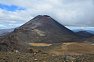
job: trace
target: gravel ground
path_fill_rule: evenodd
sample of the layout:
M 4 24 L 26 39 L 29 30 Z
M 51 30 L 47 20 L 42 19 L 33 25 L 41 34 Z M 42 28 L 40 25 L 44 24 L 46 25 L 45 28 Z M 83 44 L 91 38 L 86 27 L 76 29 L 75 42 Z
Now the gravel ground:
M 78 55 L 61 55 L 59 56 L 51 54 L 40 52 L 42 53 L 23 53 L 17 52 L 19 53 L 13 52 L 0 52 L 0 62 L 94 62 L 94 54 Z

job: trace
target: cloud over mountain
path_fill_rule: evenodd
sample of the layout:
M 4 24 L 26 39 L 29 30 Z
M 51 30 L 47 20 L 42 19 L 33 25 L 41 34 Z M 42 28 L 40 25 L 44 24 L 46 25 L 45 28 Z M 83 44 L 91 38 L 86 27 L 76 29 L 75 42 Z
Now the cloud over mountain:
M 24 8 L 26 9 L 20 10 L 19 9 L 15 11 L 10 10 L 10 11 L 0 8 L 0 24 L 5 26 L 7 29 L 7 26 L 9 26 L 8 28 L 11 27 L 9 28 L 13 27 L 16 27 L 26 22 L 37 15 L 41 14 L 45 14 L 49 15 L 57 20 L 59 20 L 57 21 L 64 25 L 71 26 L 69 25 L 76 26 L 94 26 L 93 23 L 94 25 L 94 11 L 93 13 L 94 9 L 94 1 L 92 0 L 18 0 L 20 1 L 14 0 L 2 0 L 1 2 L 0 0 L 0 4 L 9 5 L 7 6 L 11 5 L 15 5 L 15 6 Z M 1 25 L 0 27 L 2 27 Z

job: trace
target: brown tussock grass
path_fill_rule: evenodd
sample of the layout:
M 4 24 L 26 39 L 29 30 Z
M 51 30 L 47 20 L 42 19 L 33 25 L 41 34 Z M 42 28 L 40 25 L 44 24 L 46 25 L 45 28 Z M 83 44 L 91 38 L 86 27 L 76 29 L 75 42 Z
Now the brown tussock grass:
M 53 44 L 43 43 L 29 43 L 30 46 L 51 46 Z

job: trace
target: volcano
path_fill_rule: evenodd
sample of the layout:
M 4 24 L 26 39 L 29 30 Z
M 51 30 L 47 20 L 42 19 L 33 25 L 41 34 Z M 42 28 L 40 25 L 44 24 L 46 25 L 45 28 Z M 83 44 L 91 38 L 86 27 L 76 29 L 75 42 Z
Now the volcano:
M 14 32 L 19 34 L 17 35 L 20 39 L 24 39 L 21 41 L 28 42 L 42 42 L 53 43 L 57 42 L 55 43 L 66 41 L 72 41 L 77 38 L 77 35 L 73 32 L 62 25 L 49 16 L 47 15 L 41 15 L 37 16 L 28 22 L 18 28 L 15 29 Z
M 15 48 L 19 47 L 19 45 L 27 45 L 29 43 L 54 43 L 67 42 L 71 42 L 76 41 L 78 40 L 78 36 L 73 32 L 64 26 L 59 23 L 55 20 L 49 16 L 47 15 L 39 15 L 37 16 L 26 23 L 19 27 L 14 29 L 14 31 L 6 35 L 2 36 L 0 40 L 1 46 L 2 48 L 3 44 L 5 48 L 9 48 L 8 47 L 12 49 L 17 49 Z

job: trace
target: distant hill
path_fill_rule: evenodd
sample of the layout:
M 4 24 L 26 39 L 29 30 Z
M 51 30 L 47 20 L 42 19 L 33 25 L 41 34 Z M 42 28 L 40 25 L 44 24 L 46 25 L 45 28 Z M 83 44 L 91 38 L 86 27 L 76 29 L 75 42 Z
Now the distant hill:
M 9 50 L 18 49 L 16 50 L 25 49 L 29 43 L 38 43 L 36 42 L 41 43 L 56 43 L 67 42 L 71 42 L 75 41 L 75 42 L 79 41 L 79 37 L 73 32 L 64 26 L 59 23 L 55 20 L 49 16 L 47 15 L 39 15 L 29 21 L 23 25 L 19 27 L 14 29 L 14 31 L 8 34 L 1 37 L 0 41 L 0 45 L 1 51 L 3 46 L 7 51 L 7 49 Z
M 75 33 L 78 34 L 80 37 L 87 38 L 94 36 L 94 34 L 90 33 L 86 31 L 80 31 Z
M 76 29 L 71 30 L 74 32 L 84 31 L 88 32 L 92 34 L 94 34 L 94 30 L 86 30 Z M 75 28 L 76 28 L 76 27 L 75 26 Z
M 0 36 L 6 35 L 8 33 L 13 31 L 15 29 L 13 28 L 9 29 L 0 29 Z

